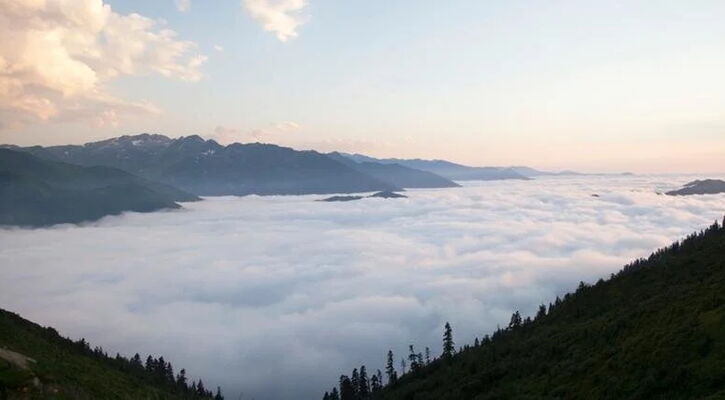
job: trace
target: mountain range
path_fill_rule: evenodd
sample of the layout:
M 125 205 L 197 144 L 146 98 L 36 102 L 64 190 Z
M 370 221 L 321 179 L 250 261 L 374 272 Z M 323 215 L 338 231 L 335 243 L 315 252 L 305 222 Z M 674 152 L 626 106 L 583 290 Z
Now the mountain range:
M 5 146 L 16 150 L 25 151 L 42 158 L 85 166 L 106 166 L 120 169 L 147 179 L 165 183 L 198 195 L 249 195 L 353 193 L 379 191 L 397 191 L 408 188 L 442 188 L 459 186 L 453 180 L 529 179 L 511 168 L 483 167 L 470 167 L 439 160 L 374 159 L 366 156 L 337 153 L 324 154 L 314 151 L 300 151 L 275 145 L 258 143 L 222 145 L 213 140 L 206 140 L 196 135 L 176 139 L 154 134 L 141 134 L 76 145 L 19 147 Z
M 391 192 L 414 188 L 449 188 L 460 186 L 455 181 L 521 179 L 553 174 L 525 167 L 472 167 L 441 160 L 401 159 L 378 159 L 357 154 L 333 153 L 324 154 L 314 151 L 301 151 L 275 145 L 258 143 L 222 145 L 195 135 L 173 139 L 159 134 L 140 134 L 123 136 L 79 145 L 40 146 L 22 147 L 4 144 L 0 174 L 0 224 L 35 226 L 94 220 L 106 215 L 129 211 L 149 211 L 180 206 L 175 202 L 197 200 L 197 196 L 242 195 L 283 195 Z
M 79 145 L 16 148 L 43 158 L 86 166 L 102 165 L 121 169 L 145 178 L 165 183 L 199 195 L 209 196 L 220 195 L 239 195 L 314 194 L 394 191 L 416 187 L 450 187 L 457 184 L 425 172 L 393 167 L 383 167 L 387 169 L 398 169 L 397 174 L 382 174 L 369 166 L 359 166 L 313 151 L 300 151 L 275 145 L 258 143 L 221 145 L 213 140 L 205 140 L 197 135 L 173 139 L 160 135 L 142 134 L 134 136 L 126 136 Z

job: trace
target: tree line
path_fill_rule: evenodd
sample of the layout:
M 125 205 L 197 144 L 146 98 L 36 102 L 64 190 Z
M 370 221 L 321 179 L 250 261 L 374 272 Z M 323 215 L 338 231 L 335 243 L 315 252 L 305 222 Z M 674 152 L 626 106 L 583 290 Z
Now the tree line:
M 149 355 L 144 362 L 138 352 L 131 358 L 124 357 L 118 353 L 112 358 L 100 347 L 91 348 L 90 344 L 83 338 L 77 341 L 61 338 L 53 328 L 46 328 L 51 335 L 69 342 L 79 352 L 89 357 L 105 363 L 120 371 L 128 374 L 144 382 L 163 389 L 182 399 L 195 400 L 223 400 L 224 398 L 218 386 L 215 392 L 206 388 L 202 380 L 194 381 L 187 378 L 185 368 L 180 369 L 178 373 L 174 375 L 174 368 L 170 362 L 165 360 L 163 356 L 156 358 Z
M 581 317 L 594 311 L 594 304 L 584 303 L 583 298 L 588 299 L 593 290 L 600 288 L 612 280 L 635 274 L 643 270 L 669 265 L 670 261 L 681 255 L 696 254 L 707 240 L 720 238 L 725 232 L 725 217 L 721 224 L 717 221 L 708 227 L 668 246 L 655 251 L 649 257 L 636 260 L 624 266 L 618 273 L 612 274 L 609 281 L 599 279 L 594 285 L 581 282 L 573 293 L 567 293 L 562 297 L 557 296 L 555 300 L 547 305 L 541 304 L 534 316 L 523 317 L 519 311 L 513 312 L 507 326 L 497 328 L 491 335 L 485 334 L 480 340 L 477 336 L 472 345 L 464 345 L 456 351 L 451 326 L 446 322 L 443 336 L 442 353 L 439 357 L 431 358 L 430 349 L 426 347 L 424 352 L 416 352 L 414 345 L 409 345 L 409 354 L 399 360 L 397 369 L 393 351 L 389 350 L 386 358 L 384 380 L 380 369 L 368 380 L 365 366 L 354 369 L 351 376 L 341 375 L 338 386 L 324 393 L 323 400 L 365 400 L 382 398 L 384 393 L 390 390 L 396 390 L 404 382 L 424 379 L 431 374 L 444 368 L 450 368 L 456 359 L 456 368 L 463 366 L 466 373 L 473 374 L 482 369 L 478 361 L 470 360 L 469 350 L 475 350 L 475 354 L 484 355 L 493 366 L 503 357 L 502 342 L 508 346 L 511 340 L 531 333 L 534 326 L 542 322 Z M 721 304 L 716 300 L 708 300 L 714 304 Z M 584 332 L 588 338 L 589 333 L 585 328 Z M 621 329 L 618 325 L 611 329 Z

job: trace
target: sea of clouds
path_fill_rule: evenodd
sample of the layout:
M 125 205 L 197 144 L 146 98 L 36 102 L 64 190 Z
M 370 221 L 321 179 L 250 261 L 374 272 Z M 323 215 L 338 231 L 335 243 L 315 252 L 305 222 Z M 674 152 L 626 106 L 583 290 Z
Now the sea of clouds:
M 618 270 L 623 264 L 713 222 L 725 214 L 725 195 L 674 197 L 656 194 L 695 178 L 688 176 L 584 176 L 548 178 L 534 180 L 467 183 L 463 188 L 408 191 L 409 199 L 369 199 L 340 203 L 317 202 L 324 196 L 224 197 L 186 204 L 184 210 L 146 214 L 131 213 L 82 226 L 63 225 L 47 229 L 0 229 L 0 306 L 75 338 L 85 338 L 115 354 L 162 354 L 178 368 L 184 366 L 193 377 L 204 377 L 207 386 L 221 385 L 228 398 L 284 399 L 317 399 L 345 373 L 362 364 L 382 369 L 386 350 L 393 349 L 398 359 L 406 354 L 409 343 L 439 353 L 443 324 L 450 320 L 459 346 L 506 324 L 515 309 L 529 316 L 539 306 L 576 287 L 580 281 L 592 282 Z

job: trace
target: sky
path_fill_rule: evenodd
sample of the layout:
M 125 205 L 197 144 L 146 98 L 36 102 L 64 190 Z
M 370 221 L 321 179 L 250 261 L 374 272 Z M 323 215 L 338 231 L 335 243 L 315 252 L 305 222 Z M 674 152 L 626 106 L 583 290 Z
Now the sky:
M 576 288 L 580 281 L 592 283 L 619 270 L 626 263 L 723 218 L 725 195 L 667 196 L 655 193 L 680 186 L 691 176 L 602 176 L 542 178 L 530 181 L 471 182 L 460 188 L 406 191 L 408 199 L 366 199 L 350 202 L 318 202 L 323 196 L 216 197 L 185 205 L 183 210 L 142 214 L 130 213 L 79 226 L 63 225 L 40 229 L 0 229 L 0 305 L 75 339 L 82 337 L 110 353 L 160 355 L 209 387 L 221 386 L 226 397 L 265 400 L 318 399 L 337 382 L 338 377 L 365 363 L 369 372 L 383 367 L 388 348 L 396 353 L 396 365 L 412 343 L 421 353 L 426 346 L 439 356 L 444 322 L 450 321 L 459 347 L 508 323 L 515 309 L 529 317 L 542 305 Z
M 0 142 L 24 145 L 81 143 L 127 134 L 154 132 L 174 137 L 197 134 L 223 142 L 270 142 L 306 150 L 358 152 L 380 157 L 441 158 L 473 165 L 527 165 L 540 168 L 590 171 L 675 172 L 701 173 L 725 171 L 725 3 L 719 0 L 532 1 L 325 0 L 3 0 L 0 9 Z

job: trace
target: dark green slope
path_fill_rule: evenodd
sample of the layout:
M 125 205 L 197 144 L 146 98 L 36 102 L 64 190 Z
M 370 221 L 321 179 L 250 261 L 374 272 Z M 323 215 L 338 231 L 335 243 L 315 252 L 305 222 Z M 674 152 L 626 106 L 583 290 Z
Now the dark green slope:
M 715 224 L 705 231 L 656 252 L 646 260 L 638 260 L 607 280 L 591 285 L 582 284 L 576 291 L 540 310 L 538 315 L 531 319 L 512 318 L 512 325 L 448 358 L 437 359 L 417 372 L 403 375 L 397 384 L 387 386 L 371 398 L 389 400 L 536 399 L 725 399 L 725 228 Z
M 84 340 L 75 342 L 62 337 L 53 328 L 45 328 L 4 310 L 0 310 L 0 399 L 116 399 L 120 400 L 143 399 L 155 400 L 170 399 L 222 399 L 221 395 L 214 397 L 209 390 L 198 390 L 195 382 L 180 383 L 169 368 L 159 372 L 158 365 L 148 368 L 141 363 L 119 356 L 110 358 L 99 348 L 92 350 Z M 161 358 L 152 360 L 157 363 Z
M 107 215 L 118 214 L 125 211 L 147 212 L 168 208 L 178 208 L 176 201 L 195 201 L 197 197 L 167 185 L 149 181 L 117 169 L 105 167 L 84 167 L 41 159 L 26 153 L 0 148 L 0 225 L 39 226 L 61 223 L 74 223 L 95 220 Z

